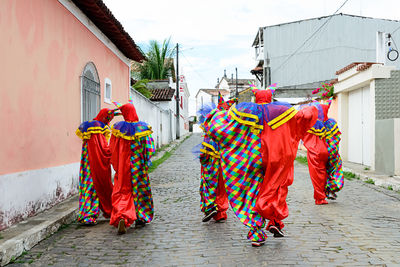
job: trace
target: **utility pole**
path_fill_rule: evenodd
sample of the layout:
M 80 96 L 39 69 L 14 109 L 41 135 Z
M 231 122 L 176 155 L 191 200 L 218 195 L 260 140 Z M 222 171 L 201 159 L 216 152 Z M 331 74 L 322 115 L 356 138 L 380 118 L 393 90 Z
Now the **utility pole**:
M 176 139 L 180 139 L 180 108 L 179 101 L 180 103 L 179 88 L 179 83 L 180 79 L 179 74 L 179 45 L 177 42 L 176 47 Z
M 238 97 L 239 97 L 238 90 L 238 78 L 237 67 L 235 68 L 236 74 L 236 94 L 237 102 L 239 100 Z

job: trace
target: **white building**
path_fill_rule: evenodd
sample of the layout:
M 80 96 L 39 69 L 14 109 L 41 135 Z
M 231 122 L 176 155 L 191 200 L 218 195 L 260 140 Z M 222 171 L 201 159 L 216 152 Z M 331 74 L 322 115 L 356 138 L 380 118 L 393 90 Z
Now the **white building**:
M 229 90 L 225 89 L 199 89 L 199 90 L 196 95 L 196 112 L 201 108 L 203 104 L 212 103 L 216 104 L 214 105 L 218 105 L 218 93 L 222 93 L 221 94 L 224 99 L 224 100 L 228 100 L 230 95 Z
M 340 150 L 343 160 L 361 164 L 371 167 L 371 169 L 393 175 L 400 175 L 400 70 L 396 70 L 394 66 L 385 66 L 381 64 L 373 63 L 353 63 L 337 72 L 338 77 L 338 81 L 335 85 L 335 93 L 337 94 L 338 110 L 338 122 L 342 135 Z

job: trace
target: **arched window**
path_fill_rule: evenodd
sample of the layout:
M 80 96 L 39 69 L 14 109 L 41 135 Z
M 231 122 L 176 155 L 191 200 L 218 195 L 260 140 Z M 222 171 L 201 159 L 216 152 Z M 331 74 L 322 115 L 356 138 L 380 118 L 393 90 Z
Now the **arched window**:
M 81 77 L 81 84 L 82 114 L 82 121 L 87 121 L 92 120 L 96 116 L 100 109 L 100 85 L 99 78 L 96 67 L 95 67 L 94 63 L 90 62 L 86 64 Z

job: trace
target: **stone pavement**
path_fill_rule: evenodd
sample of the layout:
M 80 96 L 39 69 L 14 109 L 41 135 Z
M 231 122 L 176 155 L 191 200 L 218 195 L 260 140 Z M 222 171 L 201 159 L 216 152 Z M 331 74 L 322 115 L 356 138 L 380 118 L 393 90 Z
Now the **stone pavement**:
M 377 189 L 357 180 L 345 181 L 344 189 L 340 192 L 336 201 L 331 201 L 329 205 L 319 206 L 314 205 L 312 187 L 306 166 L 295 163 L 295 182 L 289 189 L 288 203 L 290 215 L 285 221 L 286 238 L 275 239 L 270 236 L 263 247 L 253 248 L 246 239 L 247 230 L 230 211 L 226 223 L 201 223 L 202 215 L 199 208 L 199 196 L 198 191 L 200 172 L 199 162 L 192 157 L 191 148 L 201 142 L 201 135 L 195 134 L 185 141 L 168 160 L 161 165 L 150 175 L 155 205 L 155 220 L 144 228 L 131 228 L 126 235 L 116 236 L 116 229 L 108 225 L 104 219 L 97 226 L 87 227 L 71 224 L 37 245 L 31 251 L 19 258 L 10 266 L 27 265 L 82 266 L 112 265 L 147 266 L 268 266 L 282 265 L 325 266 L 365 266 L 369 265 L 390 266 L 400 265 L 400 198 L 398 193 L 381 188 Z

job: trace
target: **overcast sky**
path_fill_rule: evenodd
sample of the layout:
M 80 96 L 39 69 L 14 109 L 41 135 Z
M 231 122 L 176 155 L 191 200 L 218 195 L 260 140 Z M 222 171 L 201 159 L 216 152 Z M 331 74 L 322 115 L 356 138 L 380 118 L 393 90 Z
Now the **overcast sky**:
M 170 37 L 173 44 L 179 43 L 182 50 L 180 57 L 180 69 L 186 77 L 192 100 L 199 88 L 214 88 L 218 78 L 222 77 L 225 68 L 229 77 L 238 67 L 238 78 L 255 78 L 250 73 L 250 69 L 255 68 L 254 50 L 251 46 L 259 27 L 333 14 L 345 0 L 212 0 L 195 1 L 187 0 L 163 0 L 143 1 L 121 0 L 103 0 L 114 15 L 121 23 L 137 44 L 141 46 L 148 44 L 149 40 L 156 40 L 160 41 Z M 355 15 L 400 20 L 400 0 L 349 0 L 339 12 Z M 191 114 L 195 111 L 190 108 Z

